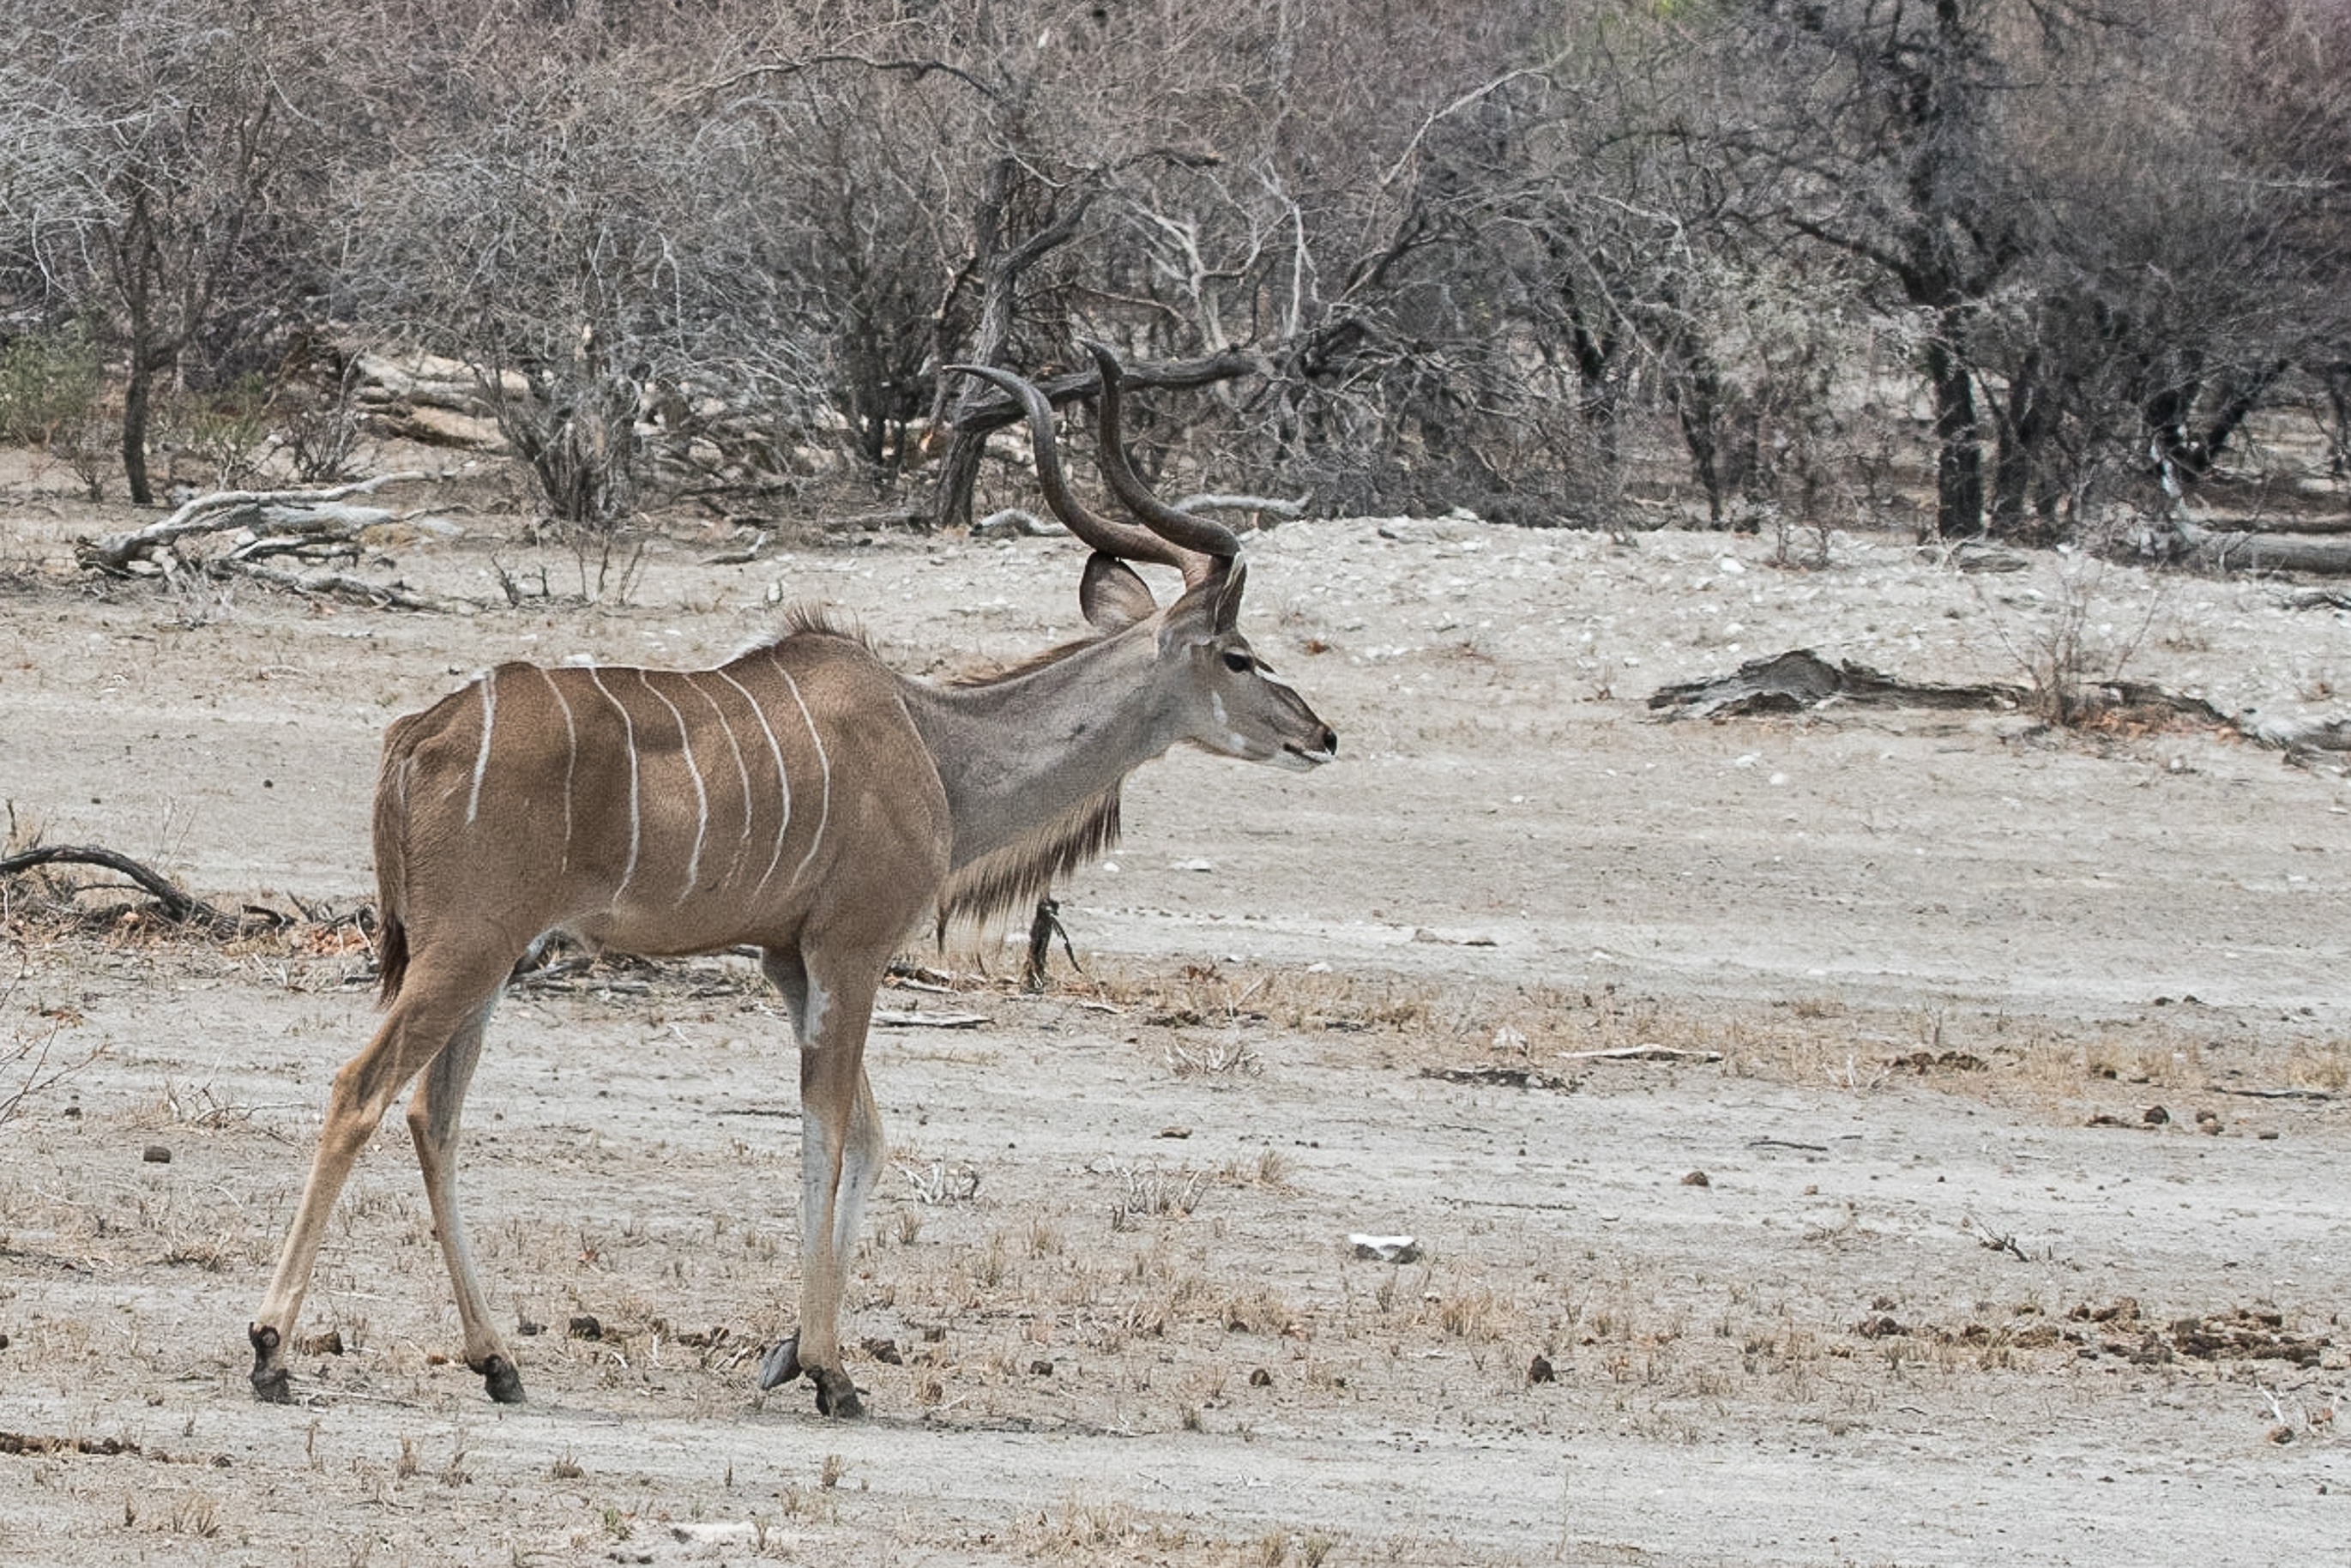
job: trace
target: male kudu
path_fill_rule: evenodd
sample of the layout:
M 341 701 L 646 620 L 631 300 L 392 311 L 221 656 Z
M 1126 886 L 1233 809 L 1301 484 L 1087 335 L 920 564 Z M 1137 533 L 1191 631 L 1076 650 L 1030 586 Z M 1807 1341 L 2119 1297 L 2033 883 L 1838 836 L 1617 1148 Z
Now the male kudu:
M 1100 348 L 1102 470 L 1142 527 L 1093 516 L 1068 494 L 1042 393 L 1009 372 L 967 366 L 1024 404 L 1048 504 L 1092 550 L 1080 596 L 1092 636 L 995 678 L 942 688 L 892 673 L 861 640 L 805 613 L 781 636 L 716 669 L 689 672 L 507 664 L 389 730 L 372 810 L 384 1017 L 368 1045 L 336 1074 L 311 1173 L 272 1281 L 249 1330 L 257 1396 L 289 1399 L 287 1352 L 333 1206 L 359 1154 L 406 1083 L 421 1075 L 406 1115 L 461 1316 L 465 1360 L 500 1403 L 524 1398 L 515 1362 L 491 1319 L 455 1195 L 460 1113 L 491 1012 L 516 962 L 549 931 L 648 956 L 757 945 L 799 1039 L 802 1104 L 801 1295 L 798 1333 L 767 1351 L 758 1374 L 762 1388 L 810 1373 L 821 1413 L 849 1416 L 862 1408 L 839 1349 L 838 1304 L 863 1200 L 883 1167 L 883 1135 L 862 1061 L 876 990 L 892 955 L 926 915 L 981 915 L 1019 904 L 1114 840 L 1123 777 L 1176 743 L 1307 769 L 1334 756 L 1336 737 L 1290 686 L 1270 676 L 1235 627 L 1244 574 L 1229 531 L 1162 505 L 1131 474 L 1119 445 L 1120 366 Z M 1129 560 L 1178 567 L 1185 591 L 1162 610 Z

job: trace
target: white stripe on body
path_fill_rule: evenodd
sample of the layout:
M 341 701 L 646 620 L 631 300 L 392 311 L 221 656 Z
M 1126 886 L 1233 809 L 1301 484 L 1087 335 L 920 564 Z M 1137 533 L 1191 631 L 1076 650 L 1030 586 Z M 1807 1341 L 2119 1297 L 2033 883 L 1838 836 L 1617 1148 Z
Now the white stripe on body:
M 694 755 L 689 734 L 682 713 L 676 706 L 653 685 L 649 673 L 640 668 L 637 672 L 643 687 L 669 711 L 677 727 L 683 756 L 692 776 L 697 798 L 697 825 L 684 879 L 676 902 L 682 905 L 694 892 L 698 877 L 699 858 L 707 831 L 709 810 L 707 790 L 701 770 Z
M 711 708 L 722 731 L 726 735 L 737 763 L 744 807 L 744 821 L 735 855 L 729 865 L 726 880 L 730 886 L 736 883 L 751 839 L 753 805 L 751 783 L 746 760 L 731 723 L 717 701 L 707 690 L 699 676 L 689 677 L 692 687 Z M 714 671 L 701 674 L 724 674 Z
M 630 848 L 622 876 L 613 894 L 614 902 L 627 890 L 637 863 L 641 843 L 641 816 L 639 794 L 639 762 L 633 734 L 633 724 L 624 706 L 604 683 L 597 668 L 590 667 L 585 671 L 590 680 L 620 715 L 624 729 L 624 750 L 628 758 L 630 813 Z
M 711 672 L 725 680 L 741 695 L 758 719 L 775 763 L 780 793 L 780 816 L 770 860 L 759 882 L 753 891 L 754 898 L 766 887 L 780 861 L 790 821 L 790 784 L 778 741 L 760 705 L 748 689 L 726 671 L 722 669 Z M 751 808 L 747 783 L 747 824 Z
M 473 773 L 465 821 L 469 826 L 475 821 L 491 747 L 495 712 L 495 669 L 484 674 L 478 684 L 483 709 L 481 736 L 475 766 Z
M 567 733 L 567 761 L 563 801 L 564 821 L 564 843 L 561 870 L 568 872 L 573 831 L 573 792 L 578 754 L 578 737 L 572 708 L 549 670 L 541 668 L 539 672 L 548 684 L 562 715 Z

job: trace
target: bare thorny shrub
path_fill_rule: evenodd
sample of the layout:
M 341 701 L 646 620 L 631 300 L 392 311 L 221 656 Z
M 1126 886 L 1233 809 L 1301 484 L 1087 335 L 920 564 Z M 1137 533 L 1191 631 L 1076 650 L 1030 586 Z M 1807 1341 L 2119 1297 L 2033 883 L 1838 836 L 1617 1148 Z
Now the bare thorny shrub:
M 54 1049 L 65 1019 L 52 1016 L 40 1027 L 10 1026 L 0 1033 L 0 1130 L 25 1113 L 30 1103 L 104 1053 L 104 1042 L 60 1057 Z M 30 954 L 18 943 L 16 970 L 0 988 L 0 1013 L 9 1012 L 30 966 Z
M 1979 584 L 1977 591 L 2001 645 L 2027 679 L 2032 711 L 2046 723 L 2061 728 L 2076 727 L 2107 704 L 2101 690 L 2122 680 L 2126 669 L 2152 632 L 2166 602 L 2159 585 L 2150 584 L 2144 608 L 2116 610 L 2107 591 L 2110 565 L 2102 556 L 2066 549 L 2061 551 L 2058 591 L 2053 596 L 2032 591 L 1995 600 Z

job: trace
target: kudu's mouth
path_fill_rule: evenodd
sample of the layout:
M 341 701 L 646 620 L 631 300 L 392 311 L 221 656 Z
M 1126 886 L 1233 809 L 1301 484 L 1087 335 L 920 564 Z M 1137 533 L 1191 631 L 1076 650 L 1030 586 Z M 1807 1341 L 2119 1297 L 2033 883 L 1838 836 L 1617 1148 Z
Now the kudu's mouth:
M 1311 770 L 1335 759 L 1337 744 L 1336 734 L 1326 730 L 1321 749 L 1310 750 L 1293 743 L 1285 743 L 1277 760 L 1280 766 L 1294 770 Z

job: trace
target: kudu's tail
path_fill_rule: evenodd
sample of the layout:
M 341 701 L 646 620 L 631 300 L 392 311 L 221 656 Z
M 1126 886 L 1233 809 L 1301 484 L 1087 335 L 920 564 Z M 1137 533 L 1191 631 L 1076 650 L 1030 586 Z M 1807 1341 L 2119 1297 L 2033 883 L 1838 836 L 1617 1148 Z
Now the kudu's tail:
M 387 1006 L 399 995 L 410 957 L 405 925 L 407 782 L 413 740 L 412 716 L 395 723 L 387 733 L 372 810 L 371 835 L 378 891 L 375 946 L 380 976 L 378 990 L 379 1006 Z
M 380 909 L 376 946 L 380 975 L 378 992 L 378 1007 L 387 1006 L 398 996 L 408 963 L 408 950 L 404 925 L 396 915 L 381 913 Z

